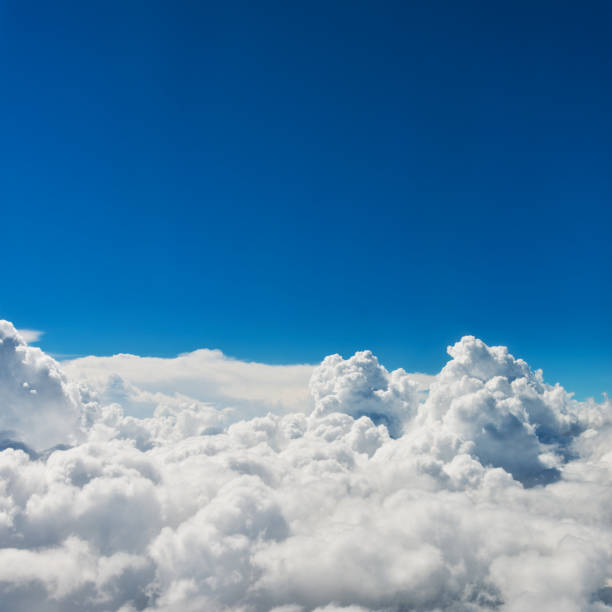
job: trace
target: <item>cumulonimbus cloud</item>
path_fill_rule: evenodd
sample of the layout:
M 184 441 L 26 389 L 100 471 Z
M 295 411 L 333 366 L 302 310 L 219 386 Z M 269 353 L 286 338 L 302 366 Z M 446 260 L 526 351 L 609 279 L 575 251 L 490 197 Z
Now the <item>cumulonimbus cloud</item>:
M 284 370 L 258 364 L 257 373 L 232 392 L 230 380 L 249 369 L 214 352 L 198 352 L 166 362 L 135 357 L 89 358 L 62 365 L 26 343 L 9 322 L 0 322 L 0 428 L 5 432 L 0 454 L 0 610 L 81 611 L 339 611 L 612 611 L 612 406 L 609 400 L 580 402 L 502 347 L 491 347 L 468 335 L 448 349 L 450 360 L 422 395 L 422 382 L 400 369 L 389 373 L 368 350 L 347 358 L 329 356 L 316 368 Z M 274 399 L 274 376 L 282 392 Z

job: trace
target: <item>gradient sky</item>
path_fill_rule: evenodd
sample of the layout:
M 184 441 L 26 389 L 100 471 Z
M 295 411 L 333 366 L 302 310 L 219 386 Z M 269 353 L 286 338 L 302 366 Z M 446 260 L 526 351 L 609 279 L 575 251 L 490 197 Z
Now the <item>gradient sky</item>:
M 329 353 L 371 348 L 386 366 L 434 372 L 446 361 L 445 346 L 469 332 L 492 344 L 502 344 L 581 397 L 612 390 L 612 208 L 612 13 L 609 2 L 303 2 L 19 2 L 0 3 L 1 257 L 0 315 L 23 327 L 45 330 L 40 346 L 54 354 L 173 354 L 201 347 L 219 348 L 231 356 L 275 363 L 316 362 Z

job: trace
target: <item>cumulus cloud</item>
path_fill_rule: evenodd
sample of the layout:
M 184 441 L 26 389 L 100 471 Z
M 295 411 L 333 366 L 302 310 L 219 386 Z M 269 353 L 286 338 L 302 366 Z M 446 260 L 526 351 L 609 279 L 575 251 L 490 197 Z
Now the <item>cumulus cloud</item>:
M 159 358 L 122 354 L 106 357 L 90 356 L 61 362 L 62 369 L 71 380 L 85 382 L 90 389 L 95 390 L 100 400 L 107 403 L 119 402 L 125 413 L 137 417 L 151 417 L 155 412 L 193 407 L 212 406 L 234 412 L 237 418 L 252 417 L 270 411 L 279 414 L 298 412 L 311 413 L 314 404 L 309 388 L 309 382 L 315 369 L 314 365 L 271 365 L 254 362 L 244 362 L 227 356 L 218 350 L 201 349 L 172 358 Z M 394 374 L 398 380 L 391 383 L 399 393 L 399 379 L 403 376 L 403 386 L 413 385 L 422 396 L 436 377 L 421 373 L 409 373 L 398 370 Z M 326 364 L 336 357 L 327 357 Z
M 0 320 L 0 439 L 26 439 L 39 448 L 65 442 L 72 443 L 79 439 L 82 414 L 78 399 L 78 391 L 74 385 L 70 385 L 57 363 L 38 348 L 28 346 L 23 338 L 9 322 Z
M 402 370 L 388 372 L 369 351 L 346 358 L 331 355 L 309 374 L 312 399 L 306 404 L 273 401 L 272 374 L 258 387 L 252 379 L 235 395 L 250 401 L 235 408 L 208 399 L 200 380 L 213 380 L 225 365 L 222 355 L 186 355 L 181 363 L 130 357 L 119 375 L 115 358 L 102 358 L 109 375 L 122 377 L 113 396 L 97 361 L 87 375 L 87 362 L 63 368 L 40 351 L 26 346 L 10 324 L 3 322 L 0 350 L 0 391 L 2 427 L 15 433 L 0 453 L 0 610 L 155 612 L 226 610 L 238 612 L 515 611 L 535 610 L 597 612 L 612 610 L 612 406 L 609 400 L 580 402 L 502 347 L 493 347 L 467 336 L 448 349 L 450 358 L 424 398 L 416 381 Z M 120 401 L 144 390 L 167 404 L 142 419 L 125 413 Z M 168 364 L 167 378 L 147 388 L 146 364 L 160 377 Z M 181 375 L 180 363 L 185 367 L 181 396 L 171 390 Z M 208 378 L 194 371 L 208 360 L 212 365 Z M 38 393 L 21 395 L 25 381 Z
M 412 416 L 418 404 L 417 395 L 418 385 L 402 368 L 389 373 L 370 351 L 361 351 L 345 361 L 339 354 L 327 356 L 313 374 L 310 381 L 310 389 L 315 402 L 314 415 L 319 417 L 329 413 L 341 412 L 357 418 L 368 415 L 374 422 L 381 422 L 386 425 L 390 433 L 396 436 L 401 434 L 402 424 Z

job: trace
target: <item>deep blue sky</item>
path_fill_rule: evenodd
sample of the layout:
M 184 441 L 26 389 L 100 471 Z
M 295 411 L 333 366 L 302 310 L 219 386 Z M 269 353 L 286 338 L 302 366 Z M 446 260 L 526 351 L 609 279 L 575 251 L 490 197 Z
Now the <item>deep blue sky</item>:
M 418 2 L 29 2 L 21 0 L 0 3 L 1 257 L 0 315 L 19 326 L 46 330 L 41 346 L 54 353 L 133 353 L 170 355 L 200 347 L 216 347 L 233 356 L 277 363 L 319 361 L 325 354 L 371 348 L 387 366 L 434 372 L 446 361 L 445 346 L 467 332 L 504 345 L 580 395 L 612 391 L 612 186 L 612 6 L 606 1 Z

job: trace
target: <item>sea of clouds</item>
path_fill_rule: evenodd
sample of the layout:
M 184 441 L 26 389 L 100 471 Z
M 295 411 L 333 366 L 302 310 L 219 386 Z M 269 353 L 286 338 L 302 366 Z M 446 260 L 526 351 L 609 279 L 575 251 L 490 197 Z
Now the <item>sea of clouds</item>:
M 386 370 L 369 350 L 348 359 L 332 354 L 318 366 L 271 366 L 233 361 L 217 351 L 197 351 L 168 360 L 123 355 L 79 359 L 61 364 L 26 342 L 9 321 L 0 321 L 0 611 L 193 611 L 290 612 L 431 611 L 600 612 L 612 610 L 612 402 L 577 401 L 559 385 L 549 385 L 521 359 L 468 335 L 447 350 L 451 359 L 436 377 Z

